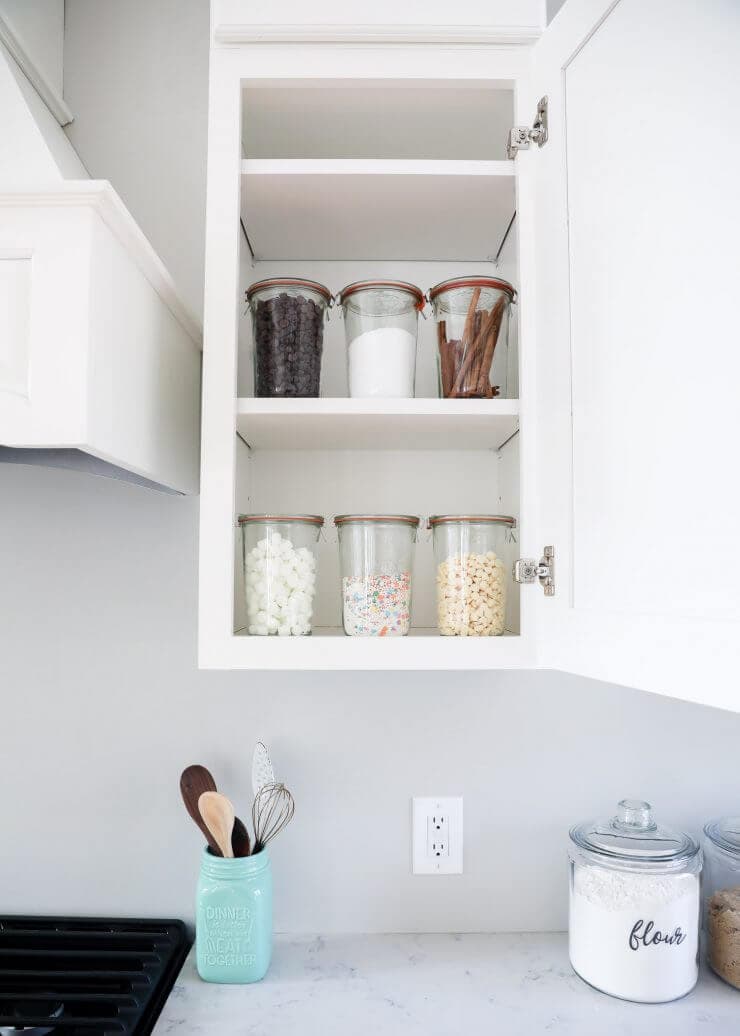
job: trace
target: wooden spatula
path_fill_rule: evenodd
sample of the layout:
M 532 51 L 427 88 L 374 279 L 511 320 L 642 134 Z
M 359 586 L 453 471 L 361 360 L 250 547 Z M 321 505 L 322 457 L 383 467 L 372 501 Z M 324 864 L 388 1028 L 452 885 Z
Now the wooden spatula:
M 218 855 L 222 855 L 219 846 L 202 818 L 198 806 L 198 800 L 205 791 L 216 792 L 216 784 L 209 770 L 201 765 L 191 765 L 184 770 L 180 779 L 180 786 L 182 797 L 188 812 L 201 831 L 213 852 Z
M 202 793 L 198 801 L 198 806 L 202 819 L 224 857 L 229 858 L 234 858 L 234 853 L 232 847 L 232 835 L 235 818 L 233 806 L 229 799 L 215 791 L 207 790 Z

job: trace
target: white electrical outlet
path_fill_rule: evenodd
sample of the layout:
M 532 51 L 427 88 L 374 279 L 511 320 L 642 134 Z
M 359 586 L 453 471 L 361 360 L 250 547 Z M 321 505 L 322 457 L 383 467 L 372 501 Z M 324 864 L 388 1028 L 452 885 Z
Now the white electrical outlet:
M 412 818 L 412 871 L 416 874 L 459 874 L 463 872 L 463 797 L 440 797 L 428 798 L 414 797 L 413 801 Z

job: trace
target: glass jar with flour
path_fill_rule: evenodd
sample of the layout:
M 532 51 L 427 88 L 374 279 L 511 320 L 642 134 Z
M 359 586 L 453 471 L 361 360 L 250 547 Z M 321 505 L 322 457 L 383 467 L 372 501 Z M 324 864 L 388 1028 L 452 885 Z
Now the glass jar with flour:
M 343 289 L 339 297 L 344 317 L 347 346 L 349 391 L 349 397 L 414 398 L 415 386 L 418 316 L 424 307 L 424 296 L 419 288 L 407 282 L 376 280 L 352 283 Z
M 648 803 L 626 799 L 620 802 L 613 818 L 585 822 L 570 829 L 570 867 L 569 951 L 571 963 L 577 974 L 589 984 L 610 995 L 635 1002 L 660 1003 L 683 997 L 695 986 L 698 976 L 698 964 L 702 852 L 692 836 L 657 826 Z

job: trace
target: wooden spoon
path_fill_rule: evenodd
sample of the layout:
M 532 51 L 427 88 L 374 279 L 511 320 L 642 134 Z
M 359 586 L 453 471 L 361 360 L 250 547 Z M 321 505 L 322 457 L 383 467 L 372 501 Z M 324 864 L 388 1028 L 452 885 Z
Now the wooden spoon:
M 231 842 L 234 857 L 239 858 L 249 856 L 251 848 L 250 839 L 248 832 L 243 822 L 235 816 Z
M 233 806 L 229 799 L 216 791 L 208 790 L 202 793 L 198 801 L 198 807 L 202 818 L 225 858 L 234 858 L 231 839 L 234 826 L 235 818 Z
M 199 797 L 205 792 L 216 792 L 216 784 L 209 770 L 201 765 L 191 765 L 184 770 L 180 779 L 180 786 L 182 797 L 188 812 L 201 831 L 213 852 L 217 855 L 222 855 L 219 846 L 202 818 L 198 806 Z

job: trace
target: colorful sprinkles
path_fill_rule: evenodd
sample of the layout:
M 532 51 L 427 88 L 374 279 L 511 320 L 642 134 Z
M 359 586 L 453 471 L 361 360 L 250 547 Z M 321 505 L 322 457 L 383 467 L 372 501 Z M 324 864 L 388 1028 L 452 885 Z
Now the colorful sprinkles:
M 411 577 L 410 571 L 397 574 L 374 574 L 363 577 L 344 577 L 343 582 L 343 619 L 345 632 L 351 636 L 403 636 L 408 633 L 410 621 Z

